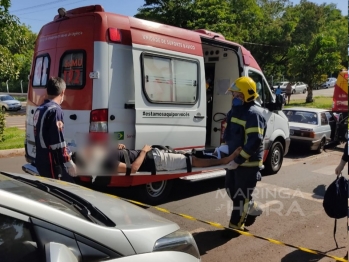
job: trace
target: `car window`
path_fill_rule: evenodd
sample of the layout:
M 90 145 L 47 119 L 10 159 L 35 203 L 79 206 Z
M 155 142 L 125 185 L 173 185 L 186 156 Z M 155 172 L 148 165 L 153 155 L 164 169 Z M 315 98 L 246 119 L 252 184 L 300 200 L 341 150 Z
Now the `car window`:
M 67 203 L 61 200 L 53 195 L 26 184 L 19 181 L 8 179 L 7 177 L 0 174 L 0 189 L 32 200 L 36 201 L 67 213 L 85 220 L 87 220 L 85 217 Z
M 33 262 L 40 261 L 39 256 L 39 252 L 37 247 L 37 243 L 35 242 L 31 232 L 30 225 L 29 223 L 0 213 L 0 262 L 11 262 L 20 261 Z
M 309 112 L 305 111 L 289 110 L 284 110 L 284 112 L 287 117 L 289 121 L 289 122 L 300 123 L 315 125 L 318 125 L 318 120 L 317 113 Z
M 267 84 L 266 83 L 263 78 L 259 73 L 249 70 L 248 75 L 254 80 L 256 84 L 257 90 L 259 96 L 257 99 L 257 100 L 261 105 L 265 107 L 266 105 L 272 101 L 271 94 Z
M 321 113 L 321 125 L 328 125 L 328 120 L 325 113 Z
M 13 100 L 15 99 L 11 96 L 4 96 L 0 97 L 3 98 L 0 100 L 5 101 L 9 100 Z

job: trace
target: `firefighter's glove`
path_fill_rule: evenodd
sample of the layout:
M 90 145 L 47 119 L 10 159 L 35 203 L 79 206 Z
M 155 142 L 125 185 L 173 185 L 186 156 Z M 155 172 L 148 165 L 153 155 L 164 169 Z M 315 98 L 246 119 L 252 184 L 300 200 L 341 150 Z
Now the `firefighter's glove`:
M 234 170 L 235 169 L 239 166 L 234 160 L 232 161 L 228 164 L 228 170 Z
M 340 164 L 336 167 L 335 172 L 335 173 L 337 176 L 341 174 L 342 170 L 343 170 L 346 163 L 345 161 L 341 159 L 341 160 Z
M 68 174 L 73 177 L 76 177 L 77 175 L 77 169 L 75 163 L 71 162 L 71 164 L 67 169 Z

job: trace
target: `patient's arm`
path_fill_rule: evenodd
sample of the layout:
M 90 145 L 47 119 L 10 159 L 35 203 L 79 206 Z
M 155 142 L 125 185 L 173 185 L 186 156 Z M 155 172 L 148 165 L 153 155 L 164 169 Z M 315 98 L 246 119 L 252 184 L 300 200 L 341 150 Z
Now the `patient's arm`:
M 233 161 L 235 157 L 237 157 L 242 149 L 242 147 L 238 147 L 233 153 L 227 157 L 220 159 L 207 159 L 199 158 L 192 156 L 192 166 L 195 167 L 207 167 L 221 165 L 226 165 L 232 161 Z

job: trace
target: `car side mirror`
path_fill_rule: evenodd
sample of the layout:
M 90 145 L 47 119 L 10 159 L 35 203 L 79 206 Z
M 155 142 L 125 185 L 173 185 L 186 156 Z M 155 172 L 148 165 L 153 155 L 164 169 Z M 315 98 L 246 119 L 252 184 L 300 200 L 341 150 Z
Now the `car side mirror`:
M 45 248 L 46 262 L 78 262 L 78 259 L 68 247 L 62 244 L 53 242 L 52 242 L 45 244 Z

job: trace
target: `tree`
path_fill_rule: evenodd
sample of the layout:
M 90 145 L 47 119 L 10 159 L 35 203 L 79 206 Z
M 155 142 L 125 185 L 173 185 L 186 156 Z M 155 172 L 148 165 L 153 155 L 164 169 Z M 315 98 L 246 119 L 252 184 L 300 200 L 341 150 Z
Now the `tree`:
M 290 73 L 297 77 L 299 80 L 304 82 L 308 84 L 308 94 L 305 102 L 313 102 L 313 97 L 312 90 L 317 79 L 321 77 L 322 74 L 326 74 L 328 72 L 339 70 L 341 69 L 341 62 L 340 53 L 337 47 L 337 43 L 334 37 L 330 36 L 325 36 L 322 34 L 317 34 L 308 45 L 304 44 L 300 44 L 293 47 L 289 50 L 289 59 L 290 63 L 289 68 Z
M 193 11 L 192 7 L 193 3 L 193 0 L 145 0 L 144 5 L 138 9 L 138 12 L 135 17 L 165 24 L 184 28 L 188 28 L 188 23 L 193 15 Z
M 23 79 L 27 79 L 27 75 L 29 74 L 36 36 L 27 26 L 20 23 L 18 17 L 11 15 L 8 10 L 10 6 L 10 0 L 0 0 L 0 29 L 1 27 L 0 36 L 0 82 L 5 82 L 8 80 L 14 80 L 20 77 Z

